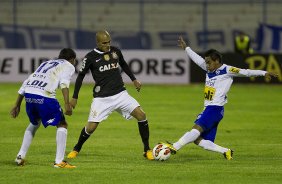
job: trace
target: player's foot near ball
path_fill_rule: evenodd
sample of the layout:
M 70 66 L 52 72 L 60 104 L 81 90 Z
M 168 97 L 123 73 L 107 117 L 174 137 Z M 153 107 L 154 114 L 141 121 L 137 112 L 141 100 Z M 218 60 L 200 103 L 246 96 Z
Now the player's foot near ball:
M 152 150 L 147 150 L 147 151 L 143 153 L 143 156 L 149 160 L 154 160 L 153 154 Z
M 22 155 L 18 155 L 15 160 L 15 163 L 19 166 L 24 166 L 25 162 L 25 160 L 20 156 Z
M 74 150 L 70 152 L 67 156 L 68 159 L 71 159 L 76 158 L 79 152 L 78 152 Z
M 167 141 L 166 142 L 162 142 L 158 144 L 163 144 L 169 148 L 171 152 L 172 155 L 176 154 L 177 152 L 176 148 L 173 147 L 173 144 Z

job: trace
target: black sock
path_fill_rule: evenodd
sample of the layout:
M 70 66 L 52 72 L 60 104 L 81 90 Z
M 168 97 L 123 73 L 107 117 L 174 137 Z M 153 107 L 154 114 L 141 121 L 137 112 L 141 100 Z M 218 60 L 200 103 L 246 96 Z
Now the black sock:
M 145 152 L 150 149 L 149 144 L 149 130 L 148 121 L 146 120 L 144 121 L 142 121 L 138 122 L 139 131 L 142 141 L 144 145 L 144 152 Z
M 86 133 L 85 128 L 86 127 L 84 127 L 81 132 L 79 139 L 73 150 L 78 151 L 76 152 L 80 152 L 81 149 L 84 143 L 90 136 L 90 135 Z

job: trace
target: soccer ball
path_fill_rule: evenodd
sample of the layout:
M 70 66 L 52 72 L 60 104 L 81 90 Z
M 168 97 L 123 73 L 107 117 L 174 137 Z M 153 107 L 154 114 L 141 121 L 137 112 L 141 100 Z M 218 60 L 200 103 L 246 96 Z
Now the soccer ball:
M 156 145 L 153 149 L 153 155 L 155 160 L 164 161 L 168 159 L 171 155 L 171 151 L 170 151 L 169 147 L 168 147 L 164 144 L 160 143 Z

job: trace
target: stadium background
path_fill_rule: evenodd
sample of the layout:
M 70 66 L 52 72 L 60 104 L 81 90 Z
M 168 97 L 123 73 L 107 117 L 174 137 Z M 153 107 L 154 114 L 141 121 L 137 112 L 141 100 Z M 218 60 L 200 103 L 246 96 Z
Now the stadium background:
M 228 55 L 226 63 L 235 65 L 239 67 L 274 71 L 279 74 L 278 80 L 273 80 L 274 83 L 282 83 L 281 65 L 282 37 L 282 2 L 277 0 L 218 0 L 212 1 L 204 0 L 200 1 L 186 0 L 92 0 L 62 0 L 58 1 L 52 0 L 47 1 L 39 0 L 1 0 L 0 5 L 0 49 L 1 82 L 18 82 L 37 67 L 42 60 L 57 56 L 56 51 L 48 52 L 47 50 L 57 50 L 67 46 L 80 51 L 78 55 L 79 60 L 91 49 L 95 47 L 95 30 L 106 29 L 112 34 L 112 44 L 124 50 L 125 58 L 129 60 L 130 66 L 139 79 L 145 83 L 176 83 L 185 84 L 193 82 L 199 82 L 199 74 L 191 75 L 193 71 L 193 63 L 191 67 L 184 53 L 179 52 L 177 45 L 178 36 L 182 35 L 196 52 L 203 52 L 209 48 L 214 48 Z M 255 54 L 251 56 L 240 56 L 233 53 L 233 37 L 237 31 L 243 31 L 250 35 Z M 254 82 L 253 78 L 249 80 L 239 80 L 239 82 Z M 12 53 L 22 53 L 23 58 Z M 12 52 L 11 49 L 20 49 L 19 52 Z M 178 62 L 185 66 L 177 67 Z M 91 81 L 91 77 L 87 81 Z

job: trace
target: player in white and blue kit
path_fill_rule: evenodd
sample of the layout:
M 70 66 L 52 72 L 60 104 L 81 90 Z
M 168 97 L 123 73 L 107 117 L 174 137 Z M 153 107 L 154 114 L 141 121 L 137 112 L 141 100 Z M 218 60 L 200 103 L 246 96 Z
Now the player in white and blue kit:
M 173 153 L 175 153 L 185 145 L 192 142 L 207 150 L 213 151 L 217 152 L 222 153 L 227 160 L 232 160 L 233 151 L 231 149 L 225 148 L 215 144 L 214 142 L 219 122 L 221 121 L 224 115 L 224 106 L 227 102 L 227 94 L 231 86 L 233 81 L 233 77 L 248 77 L 265 76 L 266 78 L 277 77 L 277 74 L 260 70 L 256 70 L 242 69 L 227 65 L 222 63 L 222 58 L 221 54 L 217 51 L 213 49 L 208 50 L 205 54 L 205 58 L 203 58 L 196 53 L 189 47 L 188 48 L 186 44 L 181 36 L 178 41 L 181 48 L 185 50 L 190 59 L 201 68 L 206 71 L 206 76 L 204 92 L 204 99 L 205 97 L 204 105 L 205 107 L 202 113 L 199 114 L 192 129 L 184 134 L 178 141 L 172 144 L 166 143 L 169 146 Z
M 71 78 L 75 71 L 74 65 L 76 57 L 75 53 L 72 49 L 66 48 L 61 50 L 58 59 L 43 62 L 24 82 L 18 92 L 19 94 L 15 105 L 11 111 L 11 117 L 16 118 L 20 111 L 21 102 L 25 97 L 26 105 L 26 112 L 29 118 L 30 122 L 25 132 L 22 145 L 15 161 L 19 165 L 24 165 L 25 157 L 34 136 L 41 123 L 42 123 L 45 128 L 50 125 L 51 126 L 57 126 L 57 132 L 56 136 L 57 146 L 56 156 L 55 160 L 54 167 L 59 168 L 74 168 L 76 167 L 64 161 L 64 157 L 67 137 L 67 123 L 59 103 L 56 98 L 56 88 L 61 88 L 65 104 L 64 106 L 66 115 L 72 115 L 72 108 L 69 101 L 69 86 Z

